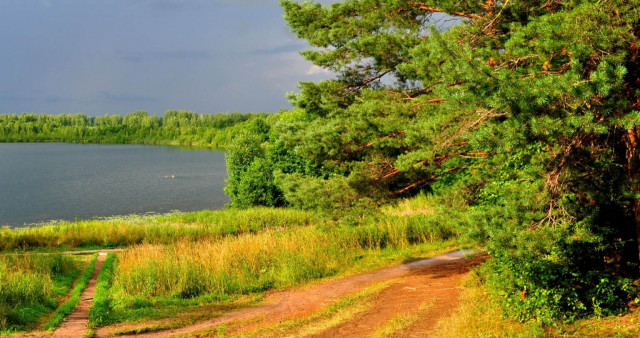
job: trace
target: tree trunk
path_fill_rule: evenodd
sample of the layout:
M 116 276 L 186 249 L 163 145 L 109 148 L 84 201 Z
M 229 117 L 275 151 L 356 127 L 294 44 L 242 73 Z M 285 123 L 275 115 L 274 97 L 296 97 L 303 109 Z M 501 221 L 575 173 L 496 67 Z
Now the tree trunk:
M 638 262 L 640 263 L 640 147 L 640 128 L 635 127 L 627 131 L 626 140 L 625 140 L 627 152 L 628 172 L 630 187 L 633 198 L 632 210 L 634 215 L 635 235 Z

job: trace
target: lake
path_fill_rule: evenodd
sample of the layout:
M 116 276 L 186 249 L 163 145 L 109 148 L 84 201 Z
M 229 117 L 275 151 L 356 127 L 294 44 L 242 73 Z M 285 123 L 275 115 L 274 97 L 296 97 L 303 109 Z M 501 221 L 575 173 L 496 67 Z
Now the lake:
M 153 212 L 163 213 L 175 210 L 186 211 L 223 208 L 228 201 L 223 191 L 227 176 L 223 151 L 162 146 L 61 144 L 55 143 L 0 143 L 0 225 L 22 226 L 26 224 L 60 219 L 69 220 Z

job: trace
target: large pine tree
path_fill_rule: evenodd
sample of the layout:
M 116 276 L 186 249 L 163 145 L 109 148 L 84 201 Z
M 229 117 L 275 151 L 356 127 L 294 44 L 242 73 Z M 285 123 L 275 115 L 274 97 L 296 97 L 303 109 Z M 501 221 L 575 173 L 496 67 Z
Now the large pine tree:
M 350 0 L 326 6 L 311 2 L 281 1 L 291 30 L 315 48 L 302 53 L 308 60 L 337 74 L 336 80 L 300 84 L 301 92 L 290 97 L 298 109 L 283 114 L 274 126 L 264 155 L 275 174 L 274 193 L 291 204 L 303 207 L 319 206 L 306 200 L 318 200 L 302 182 L 321 182 L 349 198 L 331 201 L 383 200 L 410 195 L 425 189 L 456 207 L 443 209 L 439 217 L 454 219 L 468 236 L 480 241 L 494 257 L 487 267 L 488 284 L 512 315 L 525 319 L 533 316 L 545 319 L 591 313 L 608 313 L 621 309 L 634 291 L 627 277 L 638 275 L 640 230 L 640 0 L 457 1 Z

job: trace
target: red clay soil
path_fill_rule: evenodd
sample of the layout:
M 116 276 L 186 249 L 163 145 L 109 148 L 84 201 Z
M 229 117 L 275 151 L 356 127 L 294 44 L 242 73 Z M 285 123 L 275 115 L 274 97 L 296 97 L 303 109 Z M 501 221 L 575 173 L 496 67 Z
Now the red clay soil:
M 309 288 L 274 292 L 268 295 L 264 305 L 233 311 L 216 318 L 181 328 L 136 335 L 144 337 L 161 337 L 190 334 L 213 329 L 221 325 L 242 321 L 253 323 L 235 328 L 243 331 L 287 320 L 306 317 L 324 309 L 338 300 L 376 283 L 393 281 L 391 285 L 382 292 L 371 309 L 348 322 L 320 334 L 319 337 L 360 337 L 371 333 L 399 314 L 419 313 L 420 317 L 417 323 L 401 334 L 408 337 L 415 336 L 424 337 L 433 326 L 457 307 L 460 293 L 458 282 L 468 273 L 471 266 L 481 262 L 483 258 L 465 259 L 465 253 L 459 251 L 443 255 L 369 273 L 316 284 Z M 105 328 L 96 332 L 96 337 L 112 337 L 117 328 Z
M 98 274 L 101 270 L 106 258 L 106 253 L 100 253 L 97 259 L 94 271 L 87 286 L 81 295 L 81 299 L 76 308 L 67 318 L 63 324 L 53 333 L 52 337 L 83 337 L 88 328 L 89 312 L 95 294 Z
M 440 319 L 447 317 L 457 308 L 462 288 L 458 284 L 461 279 L 468 274 L 471 266 L 481 263 L 485 258 L 477 258 L 466 261 L 457 261 L 414 271 L 408 275 L 397 279 L 387 288 L 383 291 L 369 310 L 341 325 L 330 329 L 312 337 L 361 337 L 370 335 L 393 319 L 400 316 L 417 316 L 416 322 L 412 323 L 404 330 L 394 333 L 393 337 L 428 337 Z

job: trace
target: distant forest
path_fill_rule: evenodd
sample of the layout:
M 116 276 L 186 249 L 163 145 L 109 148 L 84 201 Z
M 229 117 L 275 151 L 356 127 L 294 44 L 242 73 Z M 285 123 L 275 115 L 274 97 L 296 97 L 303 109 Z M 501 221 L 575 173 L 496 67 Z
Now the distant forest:
M 168 144 L 202 146 L 218 148 L 223 148 L 230 144 L 232 135 L 242 126 L 254 120 L 264 120 L 268 114 L 264 113 L 252 113 L 248 114 L 234 113 L 200 114 L 188 111 L 172 110 L 165 113 L 163 117 L 151 115 L 144 111 L 140 111 L 123 116 L 117 115 L 108 115 L 93 117 L 82 114 L 72 114 L 52 115 L 29 113 L 22 114 L 0 115 L 0 142 L 60 142 L 83 143 L 136 144 Z

